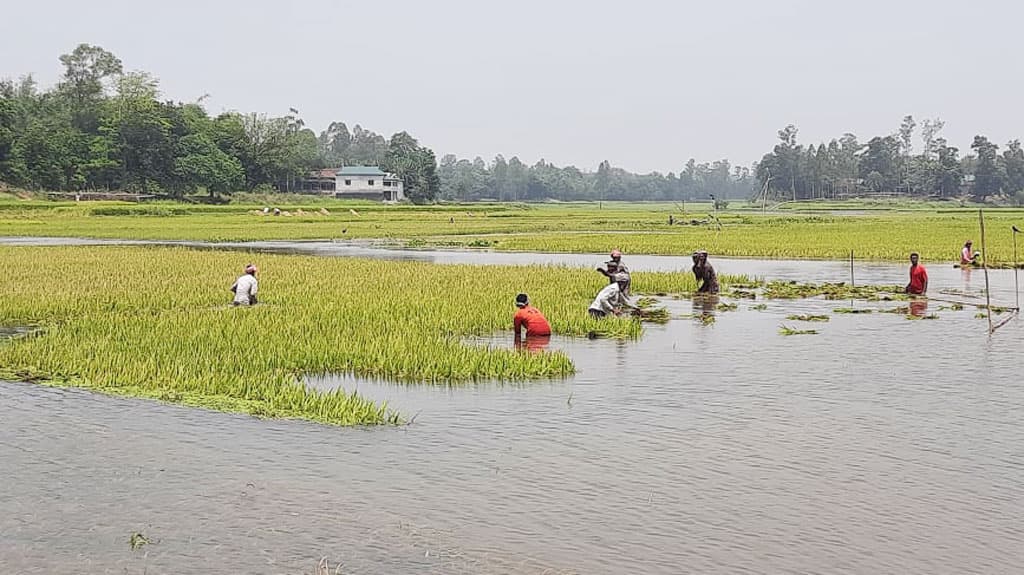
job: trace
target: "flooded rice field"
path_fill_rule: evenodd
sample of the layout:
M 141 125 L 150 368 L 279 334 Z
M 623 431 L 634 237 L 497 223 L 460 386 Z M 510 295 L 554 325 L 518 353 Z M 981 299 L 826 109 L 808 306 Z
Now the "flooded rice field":
M 683 315 L 704 312 L 703 303 L 665 299 L 676 320 L 648 327 L 638 342 L 555 338 L 547 346 L 569 353 L 579 372 L 570 379 L 514 385 L 486 383 L 465 387 L 399 385 L 335 376 L 309 378 L 315 388 L 343 387 L 389 403 L 416 420 L 409 426 L 353 429 L 254 418 L 22 383 L 0 384 L 0 564 L 10 573 L 311 573 L 321 556 L 346 574 L 445 573 L 1013 573 L 1024 564 L 1024 361 L 1024 322 L 1013 320 L 989 337 L 976 309 L 948 310 L 937 300 L 927 304 L 938 320 L 909 321 L 901 314 L 842 315 L 831 312 L 850 303 L 819 300 L 771 301 L 759 312 L 746 300 L 708 326 Z M 807 281 L 842 281 L 849 276 L 846 262 L 716 260 L 719 271 Z M 978 300 L 983 275 L 936 265 L 929 267 L 934 295 L 970 302 Z M 903 265 L 877 264 L 857 267 L 858 283 L 901 283 L 907 272 Z M 534 263 L 560 257 L 543 254 L 443 254 L 437 258 L 489 258 L 487 263 Z M 1013 305 L 1013 273 L 991 272 L 994 303 Z M 634 270 L 684 268 L 688 258 L 627 258 Z M 829 314 L 830 322 L 813 324 L 785 319 L 789 314 Z M 782 324 L 818 329 L 818 335 L 780 336 Z M 510 335 L 470 341 L 476 345 L 511 346 Z M 131 534 L 142 533 L 150 542 L 132 551 Z M 891 308 L 895 304 L 857 302 L 856 307 Z

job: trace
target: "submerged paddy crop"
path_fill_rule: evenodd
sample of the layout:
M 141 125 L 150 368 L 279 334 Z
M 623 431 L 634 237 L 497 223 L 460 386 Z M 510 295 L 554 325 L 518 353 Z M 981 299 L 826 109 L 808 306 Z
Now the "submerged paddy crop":
M 585 309 L 606 280 L 592 271 L 562 267 L 441 266 L 427 263 L 210 252 L 173 248 L 107 247 L 1 247 L 0 325 L 40 325 L 40 334 L 0 344 L 0 369 L 6 377 L 34 380 L 40 378 L 98 390 L 275 417 L 298 417 L 338 424 L 381 423 L 397 419 L 388 409 L 342 391 L 323 393 L 306 389 L 300 378 L 308 374 L 345 373 L 398 380 L 460 382 L 478 379 L 519 380 L 566 376 L 574 371 L 573 363 L 561 351 L 527 354 L 510 349 L 484 349 L 464 344 L 464 337 L 511 330 L 514 294 L 525 291 L 548 318 L 556 335 L 636 338 L 642 332 L 641 322 L 631 318 L 591 319 Z M 250 258 L 260 265 L 260 305 L 250 308 L 231 308 L 229 286 Z M 686 293 L 695 289 L 692 274 L 645 273 L 634 276 L 635 291 Z

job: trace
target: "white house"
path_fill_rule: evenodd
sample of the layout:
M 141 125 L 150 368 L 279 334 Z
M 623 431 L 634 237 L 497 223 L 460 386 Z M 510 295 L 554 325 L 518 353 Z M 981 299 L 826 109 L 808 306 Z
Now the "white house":
M 335 197 L 344 199 L 349 198 L 368 199 L 388 201 L 401 201 L 405 199 L 402 180 L 393 174 L 382 171 L 379 167 L 371 166 L 349 166 L 338 169 L 335 173 Z

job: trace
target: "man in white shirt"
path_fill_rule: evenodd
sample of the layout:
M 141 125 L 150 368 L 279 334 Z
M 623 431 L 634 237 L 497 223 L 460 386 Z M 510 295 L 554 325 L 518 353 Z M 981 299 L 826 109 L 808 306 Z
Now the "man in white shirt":
M 230 289 L 235 293 L 232 304 L 236 306 L 241 305 L 255 305 L 257 302 L 258 283 L 256 277 L 257 270 L 256 266 L 252 264 L 248 264 L 245 269 L 245 274 L 239 277 Z
M 629 303 L 624 291 L 630 280 L 628 273 L 618 272 L 612 278 L 614 281 L 600 291 L 588 310 L 589 314 L 596 319 L 604 318 L 610 314 L 617 315 L 621 313 L 620 308 L 624 307 L 636 309 L 633 305 Z

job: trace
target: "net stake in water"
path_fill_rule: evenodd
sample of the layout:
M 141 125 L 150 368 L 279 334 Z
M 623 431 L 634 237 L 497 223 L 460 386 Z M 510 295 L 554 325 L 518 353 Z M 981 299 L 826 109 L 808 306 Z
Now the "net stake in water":
M 989 278 L 987 264 L 984 217 L 983 216 L 983 210 L 979 208 L 979 216 L 980 230 L 982 249 L 982 264 L 986 287 L 986 306 L 990 335 L 994 330 L 992 320 L 992 316 Z

